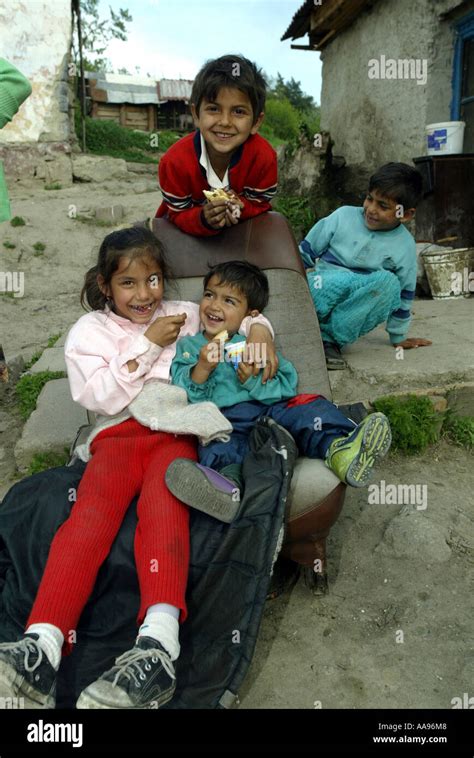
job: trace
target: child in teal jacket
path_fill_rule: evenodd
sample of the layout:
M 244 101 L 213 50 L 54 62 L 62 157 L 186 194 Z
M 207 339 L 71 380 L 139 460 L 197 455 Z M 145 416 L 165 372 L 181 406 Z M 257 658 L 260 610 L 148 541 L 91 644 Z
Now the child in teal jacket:
M 407 337 L 411 319 L 411 307 L 415 295 L 417 268 L 415 241 L 404 225 L 413 218 L 422 192 L 422 176 L 408 164 L 390 163 L 382 167 L 370 178 L 368 191 L 363 207 L 343 206 L 315 224 L 299 246 L 305 268 L 317 267 L 308 273 L 308 282 L 318 316 L 328 369 L 341 369 L 346 365 L 341 353 L 341 347 L 354 342 L 384 321 L 392 347 L 414 348 L 432 344 L 429 340 Z
M 341 480 L 355 487 L 364 486 L 370 478 L 374 464 L 388 451 L 391 439 L 389 423 L 383 414 L 371 414 L 358 426 L 344 415 L 335 405 L 319 395 L 297 394 L 298 379 L 295 367 L 278 353 L 279 368 L 273 379 L 266 380 L 258 364 L 265 364 L 265 356 L 246 355 L 246 345 L 242 344 L 243 351 L 239 357 L 238 348 L 242 339 L 237 333 L 244 317 L 258 315 L 268 304 L 269 290 L 267 277 L 259 268 L 245 261 L 233 261 L 213 266 L 204 279 L 204 293 L 200 305 L 201 333 L 179 340 L 171 369 L 172 383 L 185 388 L 190 403 L 210 401 L 216 404 L 234 428 L 229 441 L 216 441 L 198 447 L 199 463 L 176 458 L 167 469 L 166 485 L 179 500 L 229 523 L 238 512 L 242 488 L 241 465 L 249 449 L 248 442 L 250 432 L 259 418 L 266 416 L 286 429 L 293 436 L 301 455 L 322 459 Z

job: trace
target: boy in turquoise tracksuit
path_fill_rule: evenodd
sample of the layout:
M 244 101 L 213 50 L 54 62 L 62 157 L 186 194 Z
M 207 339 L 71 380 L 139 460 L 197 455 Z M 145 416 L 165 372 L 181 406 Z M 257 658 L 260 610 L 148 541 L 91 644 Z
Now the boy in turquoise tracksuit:
M 13 66 L 5 60 L 0 57 L 0 129 L 4 127 L 13 117 L 18 110 L 23 101 L 31 94 L 32 89 L 30 84 L 26 78 Z M 0 223 L 11 218 L 10 205 L 4 175 L 2 162 L 0 160 Z
M 190 403 L 210 401 L 216 404 L 233 426 L 229 441 L 214 441 L 198 448 L 199 463 L 177 459 L 169 465 L 166 475 L 166 483 L 171 492 L 183 502 L 227 522 L 233 519 L 238 510 L 242 484 L 241 465 L 249 449 L 248 442 L 250 433 L 259 417 L 267 416 L 291 433 L 302 455 L 322 459 L 341 480 L 355 487 L 364 486 L 370 478 L 374 464 L 388 451 L 391 439 L 389 423 L 383 414 L 371 414 L 358 426 L 344 415 L 335 405 L 319 395 L 297 395 L 298 376 L 293 365 L 279 354 L 278 370 L 273 379 L 266 380 L 257 363 L 264 363 L 263 356 L 232 355 L 238 342 L 243 342 L 238 332 L 242 320 L 249 315 L 255 316 L 265 308 L 269 297 L 268 279 L 259 268 L 245 261 L 231 261 L 213 266 L 204 279 L 204 293 L 200 305 L 201 333 L 179 340 L 171 369 L 172 383 L 185 388 Z M 218 336 L 223 331 L 228 332 L 223 343 Z
M 411 316 L 410 308 L 415 295 L 417 266 L 415 241 L 403 224 L 411 220 L 422 193 L 421 175 L 414 169 L 404 163 L 389 163 L 377 171 L 369 180 L 369 191 L 362 207 L 343 206 L 314 225 L 300 245 L 301 255 L 306 268 L 314 267 L 317 258 L 315 270 L 308 273 L 308 281 L 320 324 L 328 368 L 337 369 L 347 366 L 340 352 L 343 345 L 352 343 L 385 321 L 391 345 L 408 349 L 431 344 L 429 340 L 407 337 Z

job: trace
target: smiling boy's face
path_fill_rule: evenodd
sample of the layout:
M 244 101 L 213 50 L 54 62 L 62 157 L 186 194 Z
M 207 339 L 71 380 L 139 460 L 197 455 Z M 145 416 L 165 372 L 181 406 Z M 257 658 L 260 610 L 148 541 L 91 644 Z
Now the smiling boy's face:
M 238 332 L 243 319 L 249 315 L 257 316 L 259 311 L 249 309 L 247 299 L 240 289 L 232 285 L 223 283 L 218 276 L 213 275 L 205 288 L 200 305 L 200 319 L 204 329 L 204 335 L 211 340 L 223 330 L 227 330 L 231 337 Z
M 234 87 L 222 87 L 217 93 L 215 100 L 210 101 L 204 97 L 197 112 L 195 106 L 191 106 L 195 126 L 199 128 L 204 138 L 211 162 L 215 159 L 220 160 L 231 157 L 235 150 L 246 141 L 251 134 L 255 134 L 263 120 L 264 114 L 260 113 L 254 124 L 254 115 L 251 102 L 247 94 Z
M 374 231 L 388 231 L 394 229 L 401 223 L 405 223 L 411 220 L 414 216 L 416 208 L 406 209 L 394 200 L 374 189 L 368 192 L 363 204 L 364 210 L 364 220 L 369 230 Z

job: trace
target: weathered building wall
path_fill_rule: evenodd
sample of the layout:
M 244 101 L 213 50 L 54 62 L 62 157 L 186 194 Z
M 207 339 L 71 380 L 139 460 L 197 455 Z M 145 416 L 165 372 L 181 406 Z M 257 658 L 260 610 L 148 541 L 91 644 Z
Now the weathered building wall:
M 440 21 L 439 14 L 462 5 L 460 0 L 384 0 L 364 12 L 350 28 L 335 39 L 322 53 L 323 69 L 323 82 L 321 106 L 322 128 L 329 131 L 334 142 L 334 153 L 345 157 L 349 170 L 343 170 L 345 183 L 352 192 L 378 166 L 390 160 L 411 162 L 413 157 L 425 155 L 425 125 L 430 122 L 448 120 L 450 116 L 454 36 L 450 21 Z M 427 60 L 427 82 L 419 84 L 416 79 L 369 79 L 369 60 L 376 59 L 380 61 L 382 54 L 387 59 L 410 59 Z
M 25 102 L 14 120 L 0 132 L 0 138 L 3 143 L 47 142 L 61 141 L 69 139 L 68 98 L 68 67 L 71 38 L 71 0 L 37 0 L 33 3 L 26 3 L 19 0 L 4 0 L 0 5 L 0 26 L 2 30 L 2 57 L 13 63 L 28 79 L 32 86 L 32 94 Z
M 66 185 L 72 182 L 71 163 L 69 155 L 71 149 L 70 106 L 71 96 L 69 72 L 71 37 L 71 0 L 37 0 L 27 3 L 20 0 L 3 0 L 0 4 L 1 55 L 19 69 L 28 79 L 32 87 L 32 93 L 9 124 L 0 131 L 0 158 L 4 163 L 7 176 L 14 178 L 38 177 L 50 182 L 59 181 Z

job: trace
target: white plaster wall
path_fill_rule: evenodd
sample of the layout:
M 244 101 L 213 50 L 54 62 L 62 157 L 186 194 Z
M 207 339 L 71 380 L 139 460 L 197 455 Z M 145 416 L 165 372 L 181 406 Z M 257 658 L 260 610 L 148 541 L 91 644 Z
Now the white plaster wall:
M 71 39 L 71 0 L 2 0 L 0 4 L 0 55 L 18 68 L 28 79 L 32 86 L 32 94 L 23 104 L 14 119 L 0 131 L 0 143 L 9 144 L 64 141 L 69 138 L 67 69 Z
M 461 0 L 379 0 L 372 9 L 364 13 L 323 52 L 322 128 L 329 131 L 335 142 L 333 153 L 345 156 L 348 165 L 363 166 L 369 170 L 391 160 L 411 162 L 413 157 L 425 155 L 425 125 L 433 121 L 449 119 L 454 35 L 447 22 L 440 22 L 439 13 L 461 5 Z M 394 59 L 428 59 L 428 80 L 426 86 L 417 84 L 416 80 L 377 80 L 368 78 L 368 62 L 372 59 L 380 59 L 381 55 Z

